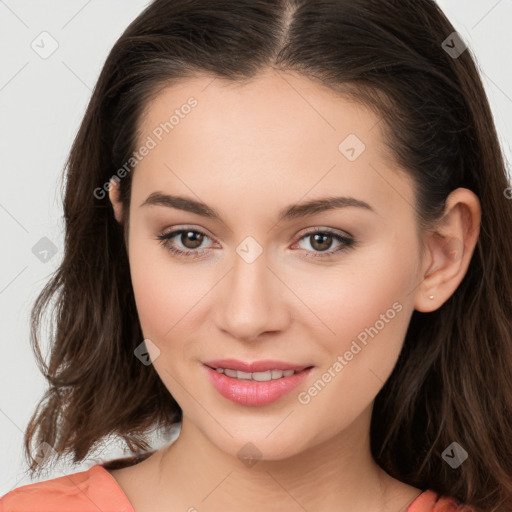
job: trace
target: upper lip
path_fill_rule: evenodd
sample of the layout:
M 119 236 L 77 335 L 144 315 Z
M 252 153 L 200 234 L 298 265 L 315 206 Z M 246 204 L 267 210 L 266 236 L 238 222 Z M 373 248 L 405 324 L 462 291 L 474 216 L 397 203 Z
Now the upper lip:
M 252 373 L 255 372 L 262 372 L 270 370 L 294 370 L 299 371 L 308 368 L 313 365 L 304 365 L 291 363 L 275 360 L 263 360 L 250 362 L 246 362 L 234 359 L 221 359 L 217 360 L 211 360 L 202 363 L 214 369 L 219 368 L 230 369 Z

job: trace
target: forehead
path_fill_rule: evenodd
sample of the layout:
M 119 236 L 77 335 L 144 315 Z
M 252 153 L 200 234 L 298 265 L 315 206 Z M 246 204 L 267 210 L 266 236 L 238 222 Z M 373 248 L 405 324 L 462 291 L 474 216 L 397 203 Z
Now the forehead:
M 155 145 L 137 165 L 133 185 L 141 199 L 155 190 L 176 190 L 193 193 L 200 197 L 211 197 L 212 189 L 240 194 L 265 194 L 267 202 L 277 205 L 297 201 L 306 195 L 313 197 L 338 192 L 359 196 L 363 200 L 382 202 L 397 199 L 397 192 L 412 206 L 411 183 L 404 183 L 404 175 L 393 172 L 397 166 L 389 159 L 381 131 L 381 119 L 371 110 L 299 75 L 273 71 L 269 71 L 248 82 L 233 82 L 209 76 L 199 76 L 183 80 L 161 90 L 147 106 L 140 122 L 138 147 L 151 139 Z
M 349 134 L 354 134 L 372 146 L 374 150 L 385 149 L 382 143 L 379 125 L 381 119 L 368 108 L 300 75 L 280 71 L 268 70 L 250 81 L 236 82 L 206 75 L 180 80 L 171 86 L 162 89 L 146 107 L 140 123 L 141 135 L 152 133 L 161 124 L 169 120 L 174 112 L 178 114 L 172 122 L 173 135 L 185 134 L 192 124 L 196 137 L 209 138 L 213 136 L 220 140 L 235 140 L 246 147 L 264 144 L 285 148 L 291 146 L 297 151 L 296 142 L 302 139 L 317 147 L 320 152 L 332 146 L 338 152 L 338 142 Z M 194 98 L 198 105 L 191 109 L 186 106 L 190 98 Z M 192 119 L 186 123 L 180 122 L 188 117 Z M 323 140 L 324 144 L 317 144 Z

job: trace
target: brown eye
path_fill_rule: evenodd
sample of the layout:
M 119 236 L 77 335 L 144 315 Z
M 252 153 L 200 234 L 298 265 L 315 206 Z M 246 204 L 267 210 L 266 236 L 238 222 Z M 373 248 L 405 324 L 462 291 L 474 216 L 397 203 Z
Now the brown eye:
M 190 229 L 179 229 L 165 234 L 158 235 L 157 238 L 167 251 L 181 257 L 202 258 L 209 248 L 201 247 L 204 241 L 211 238 L 201 231 Z M 326 229 L 317 229 L 302 236 L 299 241 L 308 241 L 310 248 L 303 251 L 306 257 L 332 257 L 336 253 L 353 248 L 357 242 L 350 236 L 344 236 Z M 338 244 L 334 249 L 331 248 L 334 242 Z
M 209 239 L 210 237 L 200 231 L 189 229 L 180 229 L 164 234 L 158 235 L 157 238 L 164 247 L 169 252 L 179 256 L 199 258 L 206 249 L 201 247 L 205 239 Z
M 195 249 L 201 246 L 204 238 L 204 234 L 194 231 L 183 231 L 180 236 L 180 240 L 184 247 L 188 249 Z
M 318 228 L 307 233 L 300 237 L 299 242 L 305 243 L 304 254 L 307 257 L 326 258 L 331 257 L 340 252 L 355 247 L 356 243 L 355 239 L 350 236 L 345 236 L 333 231 L 329 228 Z
M 329 249 L 332 244 L 333 236 L 329 234 L 317 233 L 313 235 L 309 235 L 311 240 L 311 247 L 319 251 L 324 251 Z

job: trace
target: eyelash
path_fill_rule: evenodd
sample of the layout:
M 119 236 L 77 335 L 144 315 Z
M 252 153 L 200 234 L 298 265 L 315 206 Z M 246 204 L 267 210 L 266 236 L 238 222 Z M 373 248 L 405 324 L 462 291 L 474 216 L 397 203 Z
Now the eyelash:
M 321 258 L 327 258 L 332 256 L 337 253 L 348 250 L 355 247 L 356 243 L 354 239 L 350 237 L 343 236 L 329 229 L 316 228 L 313 230 L 308 232 L 300 237 L 298 241 L 309 237 L 319 233 L 330 235 L 335 239 L 342 244 L 337 248 L 333 250 L 319 252 L 317 251 L 312 255 L 306 255 L 306 257 Z M 190 232 L 203 235 L 209 238 L 206 234 L 198 230 L 185 228 L 172 231 L 168 233 L 163 233 L 157 236 L 157 238 L 167 251 L 175 255 L 190 258 L 200 258 L 205 249 L 183 250 L 178 249 L 170 243 L 171 239 L 180 234 Z

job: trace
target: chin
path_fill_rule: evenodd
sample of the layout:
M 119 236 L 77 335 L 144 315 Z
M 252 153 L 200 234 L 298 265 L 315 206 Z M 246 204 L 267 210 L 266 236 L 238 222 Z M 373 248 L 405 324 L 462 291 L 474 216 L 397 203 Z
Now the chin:
M 266 429 L 252 435 L 247 435 L 247 433 L 240 435 L 233 434 L 233 437 L 226 435 L 219 439 L 215 436 L 209 440 L 218 447 L 217 448 L 231 456 L 236 457 L 249 467 L 252 467 L 257 461 L 279 461 L 298 455 L 309 447 L 304 443 L 305 439 L 304 431 L 300 432 L 282 432 L 278 435 L 271 434 L 268 437 L 268 430 Z

